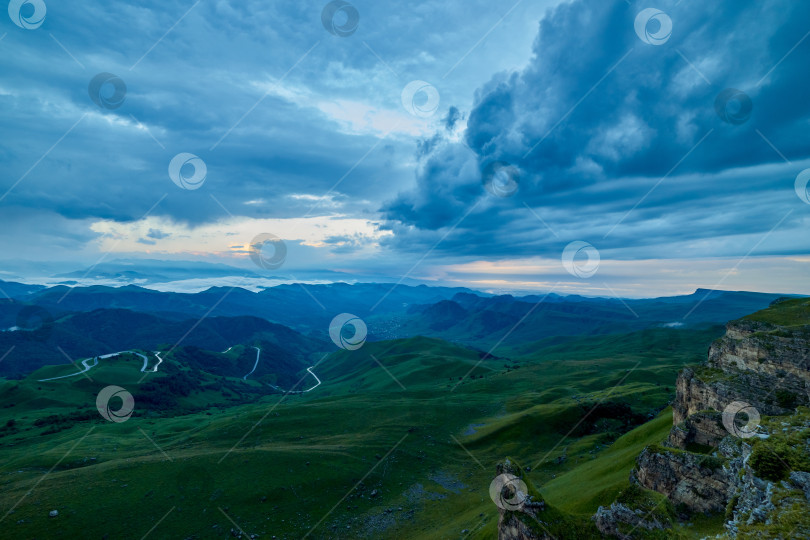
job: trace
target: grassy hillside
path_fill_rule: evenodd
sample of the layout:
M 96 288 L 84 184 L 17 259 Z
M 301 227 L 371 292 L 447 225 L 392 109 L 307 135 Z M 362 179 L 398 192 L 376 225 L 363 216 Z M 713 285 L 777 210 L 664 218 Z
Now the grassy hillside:
M 762 310 L 747 316 L 743 319 L 768 323 L 780 326 L 790 327 L 810 325 L 810 299 L 806 298 L 789 299 L 781 300 L 773 304 L 770 308 Z
M 547 500 L 567 512 L 589 516 L 594 514 L 600 505 L 608 505 L 615 500 L 619 492 L 629 486 L 629 474 L 633 468 L 640 449 L 648 445 L 658 443 L 667 436 L 672 426 L 672 411 L 668 409 L 653 420 L 622 436 L 609 448 L 592 460 L 585 462 L 571 470 L 558 476 L 543 486 L 542 493 Z
M 15 508 L 0 525 L 0 537 L 70 538 L 79 530 L 85 537 L 140 538 L 160 522 L 150 538 L 226 537 L 234 526 L 224 512 L 247 533 L 298 539 L 314 528 L 309 538 L 492 538 L 498 511 L 487 493 L 498 463 L 507 455 L 532 468 L 530 476 L 550 503 L 584 521 L 589 510 L 622 488 L 631 458 L 667 421 L 666 412 L 650 424 L 641 424 L 663 408 L 672 395 L 675 372 L 685 363 L 698 361 L 720 329 L 696 330 L 659 329 L 652 333 L 584 338 L 540 344 L 523 354 L 483 359 L 483 352 L 425 337 L 368 344 L 358 351 L 334 353 L 313 369 L 324 383 L 308 394 L 260 394 L 260 383 L 205 375 L 200 386 L 220 384 L 219 388 L 172 396 L 191 413 L 143 414 L 140 361 L 124 357 L 90 371 L 93 382 L 81 376 L 42 384 L 30 379 L 4 382 L 0 394 L 0 456 L 0 516 Z M 95 410 L 95 394 L 108 383 L 124 386 L 135 395 L 136 415 L 122 424 L 106 423 Z M 187 369 L 169 370 L 148 377 L 142 385 L 165 379 L 166 383 L 144 395 L 173 394 L 172 379 L 190 374 Z M 241 390 L 246 404 L 224 398 L 222 385 Z M 44 424 L 41 420 L 70 412 L 77 415 Z M 596 486 L 587 487 L 589 474 L 599 478 Z M 49 510 L 59 510 L 59 517 L 48 518 Z M 686 348 L 672 349 L 674 339 Z

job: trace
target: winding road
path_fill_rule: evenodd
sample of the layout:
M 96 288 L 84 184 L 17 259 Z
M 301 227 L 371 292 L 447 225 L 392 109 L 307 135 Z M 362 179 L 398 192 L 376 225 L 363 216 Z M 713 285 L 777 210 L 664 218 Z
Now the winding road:
M 293 391 L 295 390 L 286 391 L 279 387 L 268 383 L 267 384 L 271 387 L 281 392 L 287 393 L 298 394 L 305 393 L 309 392 L 317 387 L 321 384 L 321 380 L 317 376 L 311 369 L 316 366 L 312 366 L 307 368 L 306 367 L 306 371 L 312 375 L 316 379 L 317 383 L 313 386 L 305 390 L 301 391 Z
M 92 368 L 98 366 L 100 360 L 111 358 L 122 354 L 129 353 L 136 355 L 143 360 L 143 365 L 139 372 L 145 373 L 148 366 L 148 358 L 143 354 L 133 351 L 128 350 L 99 356 L 82 360 L 81 363 L 85 369 L 71 374 L 38 380 L 38 382 L 44 382 L 73 377 L 80 375 L 87 372 Z M 150 372 L 154 373 L 158 371 L 158 367 L 163 361 L 158 352 L 154 352 L 159 361 Z M 89 364 L 90 360 L 94 363 Z
M 158 363 L 156 364 L 151 372 L 155 374 L 158 370 L 159 365 L 163 363 L 163 360 L 160 355 L 160 352 L 156 351 L 153 353 L 158 359 Z M 140 370 L 143 372 L 146 366 L 146 364 L 144 364 L 144 369 Z
M 72 377 L 79 375 L 88 371 L 93 367 L 98 366 L 98 357 L 93 357 L 95 358 L 86 359 L 81 362 L 84 367 L 84 369 L 75 373 L 67 375 L 56 377 L 39 380 L 37 382 L 43 382 Z M 92 365 L 87 363 L 91 360 L 95 362 Z
M 122 354 L 129 353 L 136 355 L 143 360 L 143 365 L 139 372 L 146 373 L 156 373 L 163 360 L 158 351 L 153 352 L 158 361 L 152 369 L 147 371 L 149 360 L 144 354 L 129 350 L 97 356 L 83 360 L 80 363 L 85 367 L 80 371 L 66 375 L 38 380 L 38 382 L 43 382 L 74 377 L 85 373 L 94 367 L 98 366 L 100 360 L 111 358 Z M 312 370 L 314 366 L 310 366 L 305 370 L 314 377 L 317 383 L 308 389 L 301 391 L 286 391 L 274 385 L 268 383 L 269 386 L 282 392 L 299 394 L 309 392 L 320 386 L 322 382 Z M 261 350 L 257 347 L 253 347 L 257 351 L 255 363 L 252 370 L 243 377 L 245 381 L 253 374 L 259 365 Z M 231 350 L 230 346 L 223 354 Z
M 259 361 L 261 350 L 257 347 L 253 347 L 257 350 L 256 360 L 252 370 L 247 374 L 243 377 L 243 380 L 247 380 L 248 376 L 249 376 L 254 373 L 259 363 Z
M 304 392 L 308 392 L 312 390 L 321 384 L 321 380 L 315 374 L 312 370 L 313 366 L 307 368 L 307 372 L 308 372 L 316 379 L 317 383 L 315 385 L 308 389 L 303 391 L 302 393 Z
M 316 366 L 311 366 L 305 370 L 312 375 L 316 379 L 317 383 L 313 386 L 308 389 L 301 391 L 290 391 L 286 393 L 305 393 L 310 391 L 317 387 L 321 384 L 321 380 L 315 374 L 311 369 Z M 261 351 L 258 347 L 252 347 L 257 350 L 256 360 L 252 370 L 242 378 L 246 380 L 250 375 L 254 373 L 259 363 Z M 277 386 L 268 383 L 268 387 L 269 386 L 284 393 L 285 391 Z

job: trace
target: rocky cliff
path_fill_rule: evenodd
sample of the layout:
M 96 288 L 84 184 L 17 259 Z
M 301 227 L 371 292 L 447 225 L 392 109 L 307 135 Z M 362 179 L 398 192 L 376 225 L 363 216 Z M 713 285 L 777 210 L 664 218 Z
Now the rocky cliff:
M 593 523 L 566 514 L 547 504 L 520 466 L 508 459 L 497 466 L 497 474 L 490 486 L 490 497 L 499 509 L 498 532 L 498 540 L 546 540 L 575 538 L 579 540 L 596 539 L 600 537 Z
M 782 308 L 789 308 L 796 303 L 803 304 L 806 300 L 778 302 L 768 310 L 727 324 L 726 335 L 713 343 L 709 350 L 707 363 L 695 369 L 686 369 L 679 375 L 676 385 L 676 397 L 672 406 L 674 427 L 668 440 L 668 446 L 685 450 L 704 447 L 718 448 L 721 440 L 729 434 L 739 435 L 734 426 L 724 425 L 724 416 L 739 423 L 743 418 L 735 418 L 738 406 L 740 412 L 771 416 L 792 414 L 797 406 L 810 406 L 810 326 L 801 324 L 781 325 L 770 322 L 774 317 L 769 312 L 779 313 Z
M 498 534 L 498 540 L 545 540 L 553 538 L 550 534 L 542 530 L 543 526 L 537 515 L 545 509 L 545 503 L 537 492 L 526 483 L 522 469 L 517 465 L 508 459 L 503 463 L 497 465 L 497 475 L 490 487 L 490 495 L 499 509 Z
M 805 407 L 810 404 L 810 299 L 794 299 L 777 302 L 766 310 L 728 324 L 725 336 L 711 345 L 706 364 L 694 369 L 685 369 L 678 377 L 673 412 L 673 427 L 666 441 L 646 448 L 638 458 L 630 481 L 639 488 L 664 495 L 661 506 L 671 505 L 677 512 L 676 519 L 687 520 L 697 513 L 725 513 L 725 538 L 810 538 L 810 410 Z M 647 537 L 650 531 L 638 522 L 650 524 L 649 516 L 637 510 L 629 512 L 618 503 L 600 508 L 593 520 L 603 535 L 625 539 Z M 656 520 L 654 525 L 666 525 L 665 520 Z
M 634 478 L 639 485 L 663 494 L 677 505 L 685 506 L 695 512 L 724 512 L 736 481 L 734 468 L 729 466 L 726 461 L 720 458 L 687 452 L 677 452 L 671 449 L 657 446 L 646 448 L 638 458 Z
M 805 327 L 785 327 L 754 319 L 742 319 L 728 323 L 726 335 L 710 347 L 707 364 L 695 370 L 685 369 L 679 377 L 676 386 L 677 395 L 673 405 L 674 423 L 678 425 L 694 414 L 707 410 L 723 411 L 728 404 L 737 400 L 743 400 L 758 409 L 761 414 L 772 415 L 788 414 L 798 405 L 810 405 L 810 331 Z

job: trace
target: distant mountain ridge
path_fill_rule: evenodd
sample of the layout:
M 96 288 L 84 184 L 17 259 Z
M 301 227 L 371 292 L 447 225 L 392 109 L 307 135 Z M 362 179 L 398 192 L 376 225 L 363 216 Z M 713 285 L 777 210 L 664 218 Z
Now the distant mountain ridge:
M 450 298 L 461 292 L 472 293 L 471 289 L 383 284 L 357 284 L 333 283 L 321 285 L 279 285 L 255 293 L 238 287 L 214 287 L 198 293 L 161 292 L 133 285 L 114 287 L 100 285 L 70 288 L 63 285 L 34 290 L 18 300 L 42 307 L 53 313 L 118 308 L 154 314 L 166 318 L 178 319 L 201 316 L 211 310 L 210 315 L 233 316 L 250 314 L 298 329 L 326 328 L 333 317 L 341 312 L 349 312 L 361 317 L 368 317 L 382 313 L 404 313 L 409 305 L 416 303 L 433 303 Z
M 328 335 L 329 323 L 339 313 L 351 313 L 366 321 L 369 341 L 427 336 L 483 350 L 499 346 L 498 354 L 527 354 L 541 341 L 553 337 L 626 333 L 652 328 L 720 324 L 764 308 L 782 296 L 762 293 L 699 290 L 688 296 L 634 300 L 613 298 L 564 297 L 559 295 L 515 297 L 510 295 L 493 296 L 463 288 L 396 285 L 383 283 L 299 285 L 281 285 L 254 292 L 236 287 L 214 287 L 198 293 L 161 292 L 137 286 L 44 287 L 2 282 L 0 288 L 14 292 L 15 297 L 0 301 L 0 329 L 16 328 L 25 312 L 50 321 L 47 336 L 40 332 L 0 332 L 0 354 L 10 350 L 8 358 L 0 365 L 0 374 L 27 373 L 45 364 L 60 364 L 66 361 L 58 346 L 71 356 L 89 356 L 131 348 L 147 349 L 184 339 L 184 344 L 216 351 L 254 339 L 258 332 L 279 336 L 276 356 L 282 360 L 299 349 L 310 353 L 317 348 L 332 350 Z
M 646 299 L 588 298 L 576 296 L 573 300 L 558 295 L 517 297 L 509 295 L 485 297 L 460 292 L 451 299 L 437 303 L 410 306 L 405 317 L 401 318 L 395 337 L 422 334 L 483 347 L 504 338 L 504 344 L 525 344 L 556 336 L 619 333 L 663 326 L 668 327 L 695 326 L 710 324 L 723 324 L 727 321 L 764 308 L 782 296 L 764 293 L 713 291 L 699 289 L 694 293 L 686 296 Z

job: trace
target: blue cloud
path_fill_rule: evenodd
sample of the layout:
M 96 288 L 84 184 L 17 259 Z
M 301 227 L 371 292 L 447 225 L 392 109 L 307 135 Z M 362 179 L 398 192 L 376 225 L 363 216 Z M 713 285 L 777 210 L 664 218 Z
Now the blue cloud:
M 810 5 L 781 1 L 744 6 L 732 1 L 692 4 L 671 3 L 672 37 L 661 47 L 643 43 L 634 31 L 634 17 L 647 5 L 590 0 L 561 4 L 541 21 L 530 64 L 519 70 L 499 73 L 477 90 L 462 142 L 440 134 L 420 146 L 416 188 L 404 191 L 382 208 L 395 235 L 390 245 L 417 251 L 446 236 L 436 250 L 476 256 L 557 255 L 569 241 L 585 237 L 629 258 L 652 256 L 660 246 L 711 241 L 717 243 L 727 236 L 768 233 L 788 211 L 802 206 L 791 190 L 792 179 L 808 158 L 805 129 L 810 119 L 810 103 L 804 94 L 807 80 L 805 61 L 810 41 L 802 41 Z M 518 195 L 510 199 L 493 200 L 482 187 L 482 171 L 495 160 L 510 163 L 520 172 Z M 715 99 L 727 88 L 738 88 L 752 99 L 753 109 L 748 120 L 737 125 L 723 121 L 716 111 Z M 806 235 L 791 246 L 763 244 L 760 252 L 798 253 L 810 250 Z M 803 213 L 796 212 L 785 219 L 782 229 L 799 228 Z M 545 216 L 550 230 L 525 207 Z M 717 255 L 743 255 L 737 246 Z M 691 256 L 682 247 L 676 256 Z
M 150 228 L 146 236 L 149 238 L 157 240 L 166 238 L 171 236 L 171 234 L 163 232 L 157 229 Z

